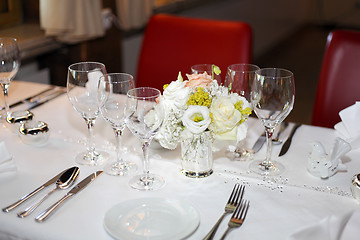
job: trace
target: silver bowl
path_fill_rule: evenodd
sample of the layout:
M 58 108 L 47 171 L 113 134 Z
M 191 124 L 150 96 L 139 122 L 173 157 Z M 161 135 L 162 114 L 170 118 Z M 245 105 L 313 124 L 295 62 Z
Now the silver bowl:
M 18 133 L 20 125 L 24 122 L 30 120 L 31 120 L 34 118 L 34 114 L 31 112 L 27 110 L 22 110 L 24 111 L 16 111 L 12 112 L 7 116 L 6 121 L 8 123 L 7 126 L 12 132 L 17 133 Z
M 45 122 L 33 120 L 31 120 L 22 123 L 19 129 L 20 135 L 21 140 L 26 144 L 37 146 L 41 146 L 45 144 L 48 140 L 49 136 L 49 130 L 48 126 Z
M 351 190 L 354 198 L 360 201 L 360 174 L 355 174 L 357 175 L 354 175 L 352 179 Z

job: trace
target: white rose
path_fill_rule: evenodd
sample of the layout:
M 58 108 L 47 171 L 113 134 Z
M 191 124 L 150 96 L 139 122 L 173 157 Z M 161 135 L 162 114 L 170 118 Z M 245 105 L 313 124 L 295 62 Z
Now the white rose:
M 209 110 L 207 107 L 203 106 L 194 105 L 190 105 L 188 109 L 184 112 L 184 114 L 182 118 L 182 122 L 185 127 L 186 128 L 191 132 L 195 134 L 198 134 L 206 130 L 211 122 L 211 119 L 209 115 Z
M 237 129 L 236 127 L 241 120 L 242 116 L 240 112 L 236 109 L 235 109 L 234 105 L 236 102 L 236 98 L 228 97 L 222 96 L 224 97 L 217 97 L 214 99 L 210 108 L 210 112 L 212 113 L 213 121 L 209 127 L 211 131 L 215 132 L 215 137 L 220 139 L 233 140 L 237 139 Z
M 167 103 L 172 104 L 176 107 L 180 109 L 184 109 L 186 108 L 186 104 L 188 100 L 190 93 L 190 89 L 185 87 L 185 82 L 177 80 L 170 83 L 165 89 L 163 93 L 163 97 Z

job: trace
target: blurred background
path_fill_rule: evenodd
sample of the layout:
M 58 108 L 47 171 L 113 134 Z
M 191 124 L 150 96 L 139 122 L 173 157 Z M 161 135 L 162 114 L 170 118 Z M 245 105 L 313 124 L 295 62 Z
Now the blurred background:
M 158 13 L 166 13 L 199 18 L 249 22 L 253 31 L 253 63 L 261 67 L 282 67 L 294 72 L 296 87 L 296 96 L 294 109 L 286 120 L 310 124 L 317 82 L 328 33 L 335 29 L 349 29 L 360 30 L 360 0 L 233 0 L 75 0 L 1 0 L 0 5 L 0 36 L 12 36 L 18 38 L 22 57 L 22 65 L 15 79 L 65 86 L 67 67 L 72 63 L 82 61 L 102 61 L 107 67 L 108 72 L 126 72 L 136 76 L 136 67 L 144 30 L 150 15 Z

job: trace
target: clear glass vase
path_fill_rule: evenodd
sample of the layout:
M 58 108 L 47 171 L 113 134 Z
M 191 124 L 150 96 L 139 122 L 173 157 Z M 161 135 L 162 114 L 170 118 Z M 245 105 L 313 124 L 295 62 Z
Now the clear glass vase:
M 207 131 L 199 134 L 189 134 L 185 136 L 183 135 L 181 139 L 181 154 L 182 172 L 185 176 L 195 178 L 200 178 L 210 176 L 213 172 L 212 168 L 213 166 L 212 143 L 212 138 L 210 133 L 211 132 Z

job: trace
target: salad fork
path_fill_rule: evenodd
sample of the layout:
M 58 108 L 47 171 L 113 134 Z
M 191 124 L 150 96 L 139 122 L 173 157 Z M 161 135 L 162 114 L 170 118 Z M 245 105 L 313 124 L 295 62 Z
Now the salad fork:
M 204 238 L 203 240 L 208 240 L 213 239 L 214 236 L 219 226 L 223 219 L 226 215 L 234 212 L 236 208 L 242 200 L 245 188 L 246 187 L 237 183 L 234 187 L 230 196 L 225 207 L 225 211 L 210 231 Z
M 226 236 L 229 231 L 234 228 L 240 227 L 243 223 L 246 217 L 247 212 L 249 208 L 249 201 L 246 201 L 242 200 L 241 202 L 236 208 L 228 224 L 228 228 L 227 229 L 224 233 L 222 237 L 219 239 L 221 240 L 225 239 Z

